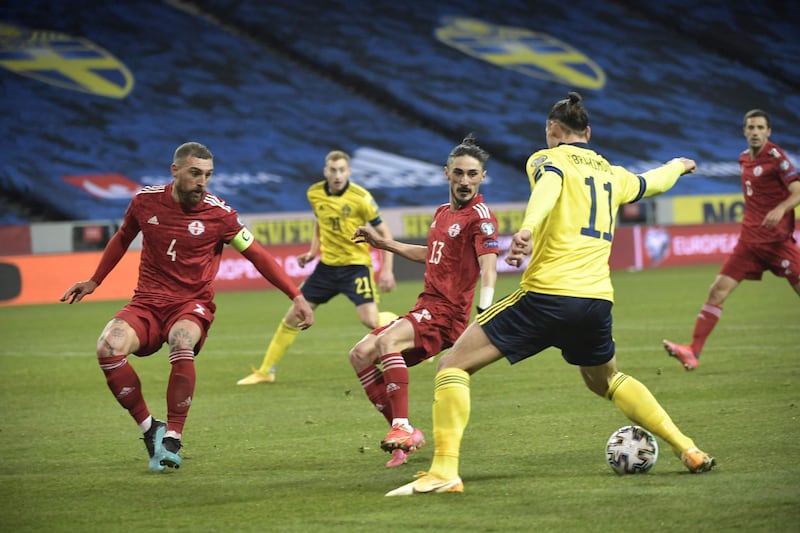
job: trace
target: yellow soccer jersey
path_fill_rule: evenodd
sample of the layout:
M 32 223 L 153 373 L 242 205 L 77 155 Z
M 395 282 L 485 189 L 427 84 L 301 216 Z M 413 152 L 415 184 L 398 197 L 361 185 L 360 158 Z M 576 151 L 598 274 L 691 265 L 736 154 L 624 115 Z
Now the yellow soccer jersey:
M 669 189 L 683 172 L 682 163 L 671 163 L 638 177 L 623 167 L 610 165 L 605 158 L 581 144 L 562 144 L 554 148 L 541 150 L 530 156 L 525 167 L 533 189 L 545 173 L 553 172 L 562 179 L 561 192 L 551 211 L 532 232 L 533 249 L 530 261 L 521 281 L 521 289 L 547 294 L 604 299 L 613 302 L 613 289 L 610 278 L 609 260 L 616 216 L 619 206 Z M 536 209 L 536 205 L 529 205 L 526 220 L 532 209 Z
M 371 267 L 372 263 L 368 244 L 355 244 L 351 239 L 359 225 L 372 224 L 380 223 L 379 207 L 368 190 L 350 181 L 340 194 L 329 194 L 327 187 L 327 182 L 323 180 L 311 186 L 307 192 L 307 198 L 314 212 L 319 230 L 321 246 L 321 262 L 331 266 L 362 265 Z

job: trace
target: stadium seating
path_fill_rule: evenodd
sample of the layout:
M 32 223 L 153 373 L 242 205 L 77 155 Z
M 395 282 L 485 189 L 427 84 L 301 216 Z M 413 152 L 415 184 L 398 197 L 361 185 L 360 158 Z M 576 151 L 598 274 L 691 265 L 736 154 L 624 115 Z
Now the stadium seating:
M 205 142 L 216 155 L 217 173 L 210 187 L 243 213 L 305 211 L 305 187 L 320 178 L 324 155 L 329 149 L 342 148 L 354 155 L 354 179 L 370 187 L 382 207 L 439 204 L 446 193 L 440 169 L 451 147 L 471 130 L 492 155 L 485 194 L 490 202 L 522 202 L 528 195 L 524 166 L 527 155 L 544 144 L 543 125 L 548 106 L 574 88 L 584 94 L 593 124 L 592 145 L 615 162 L 640 170 L 680 154 L 698 159 L 701 171 L 676 186 L 676 195 L 739 191 L 735 158 L 744 147 L 740 118 L 749 107 L 764 107 L 773 113 L 774 138 L 790 151 L 800 146 L 796 55 L 774 55 L 765 63 L 742 64 L 701 41 L 697 35 L 748 28 L 739 12 L 713 13 L 720 26 L 704 20 L 710 12 L 702 9 L 674 24 L 665 22 L 687 2 L 668 0 L 648 14 L 631 2 L 530 2 L 515 0 L 466 4 L 457 0 L 256 2 L 195 1 L 193 12 L 153 0 L 125 3 L 30 0 L 3 7 L 0 21 L 8 37 L 0 49 L 0 122 L 5 133 L 0 166 L 0 191 L 31 197 L 65 219 L 118 219 L 138 185 L 168 182 L 171 150 L 186 139 Z M 33 44 L 79 66 L 79 75 L 47 64 L 25 71 L 20 60 L 33 58 Z M 783 46 L 791 37 L 776 29 L 777 35 L 751 36 L 759 46 Z M 760 6 L 758 13 L 780 20 L 781 14 Z M 103 59 L 99 67 L 79 62 L 88 58 Z M 571 54 L 565 62 L 552 53 Z
M 800 53 L 800 39 L 793 38 L 800 26 L 800 12 L 789 2 L 778 0 L 767 1 L 742 0 L 735 2 L 696 2 L 684 0 L 664 0 L 644 4 L 633 0 L 620 0 L 633 13 L 658 22 L 693 39 L 703 48 L 720 54 L 745 66 L 762 72 L 772 79 L 783 82 L 796 92 L 800 89 L 800 70 L 797 66 L 797 58 Z

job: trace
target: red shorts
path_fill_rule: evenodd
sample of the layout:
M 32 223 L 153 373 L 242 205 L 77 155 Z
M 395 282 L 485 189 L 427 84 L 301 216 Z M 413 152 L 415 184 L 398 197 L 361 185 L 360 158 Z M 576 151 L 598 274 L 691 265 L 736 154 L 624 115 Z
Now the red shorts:
M 745 243 L 740 240 L 721 268 L 720 273 L 739 281 L 746 280 L 761 280 L 763 273 L 768 270 L 777 276 L 786 278 L 792 286 L 800 283 L 800 249 L 794 239 L 790 238 L 784 241 L 769 243 Z
M 201 334 L 200 338 L 194 347 L 194 354 L 198 354 L 206 339 L 211 325 L 214 319 L 214 313 L 216 306 L 212 301 L 200 300 L 194 300 L 175 302 L 166 302 L 145 297 L 135 296 L 132 300 L 113 316 L 123 320 L 131 326 L 137 335 L 140 344 L 139 349 L 133 353 L 138 356 L 145 356 L 150 355 L 158 351 L 168 339 L 170 329 L 180 319 L 192 320 L 200 326 Z
M 435 299 L 419 299 L 414 308 L 401 318 L 405 318 L 411 323 L 415 333 L 414 347 L 403 350 L 402 354 L 407 366 L 411 367 L 438 354 L 442 351 L 452 346 L 455 341 L 466 328 L 469 322 L 469 314 L 465 314 L 452 306 Z M 380 328 L 372 333 L 378 332 L 384 328 Z

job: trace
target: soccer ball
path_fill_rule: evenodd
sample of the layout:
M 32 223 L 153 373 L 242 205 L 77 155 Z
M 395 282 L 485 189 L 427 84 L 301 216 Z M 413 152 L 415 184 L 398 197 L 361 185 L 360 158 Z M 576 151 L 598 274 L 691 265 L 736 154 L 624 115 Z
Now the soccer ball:
M 606 460 L 611 467 L 618 475 L 644 473 L 650 470 L 656 463 L 658 456 L 658 445 L 654 436 L 646 430 L 640 426 L 628 425 L 620 428 L 612 433 L 607 442 L 606 449 Z

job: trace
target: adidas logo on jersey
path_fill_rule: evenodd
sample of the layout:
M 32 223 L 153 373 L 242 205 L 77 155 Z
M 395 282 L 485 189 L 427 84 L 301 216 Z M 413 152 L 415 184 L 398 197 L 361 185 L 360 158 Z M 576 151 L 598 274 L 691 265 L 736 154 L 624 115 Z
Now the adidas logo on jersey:
M 159 222 L 156 216 L 154 215 L 148 221 L 147 220 L 148 224 L 158 225 L 159 223 Z

